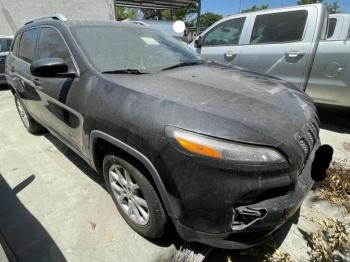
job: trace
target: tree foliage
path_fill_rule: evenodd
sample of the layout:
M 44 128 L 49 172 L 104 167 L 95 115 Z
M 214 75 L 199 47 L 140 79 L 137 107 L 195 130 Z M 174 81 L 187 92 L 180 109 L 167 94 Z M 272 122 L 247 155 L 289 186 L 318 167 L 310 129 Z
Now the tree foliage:
M 340 6 L 338 2 L 336 1 L 334 1 L 334 2 L 330 4 L 326 4 L 328 9 L 331 14 L 336 13 L 338 13 L 340 10 Z
M 186 21 L 188 16 L 189 16 L 192 14 L 193 14 L 197 13 L 197 9 L 196 5 L 192 4 L 194 5 L 189 5 L 172 11 L 172 18 L 171 15 L 171 11 L 169 10 L 163 10 L 162 12 L 162 16 L 164 20 L 173 20 L 171 21 L 181 20 Z
M 241 12 L 244 13 L 252 12 L 261 10 L 268 9 L 269 5 L 267 4 L 261 4 L 263 5 L 258 6 L 260 5 L 254 5 L 248 8 L 242 10 Z
M 205 12 L 207 13 L 202 14 L 199 19 L 200 26 L 207 27 L 211 25 L 217 21 L 221 19 L 222 19 L 223 16 L 221 15 L 209 12 Z
M 131 19 L 135 18 L 136 14 L 136 10 L 131 8 L 122 7 L 118 6 L 118 8 L 116 5 L 116 17 L 118 21 L 124 20 L 127 19 Z
M 310 4 L 321 3 L 325 3 L 330 13 L 336 13 L 340 11 L 340 3 L 339 5 L 338 1 L 334 1 L 331 3 L 327 3 L 322 0 L 298 0 L 297 4 L 300 5 Z

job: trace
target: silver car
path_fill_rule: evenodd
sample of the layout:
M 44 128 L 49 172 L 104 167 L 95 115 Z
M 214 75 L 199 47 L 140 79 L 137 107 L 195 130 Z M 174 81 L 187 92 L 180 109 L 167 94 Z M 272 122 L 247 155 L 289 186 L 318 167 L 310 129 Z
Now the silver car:
M 315 102 L 350 107 L 350 68 L 347 63 L 350 59 L 349 32 L 348 16 L 335 15 L 331 17 L 328 30 L 328 23 L 329 17 L 326 7 L 321 4 L 316 4 L 267 10 L 230 16 L 219 21 L 202 33 L 190 46 L 209 59 L 247 68 L 257 72 L 274 76 L 289 81 L 312 96 Z M 335 21 L 331 18 L 340 20 Z
M 4 75 L 5 67 L 5 63 L 6 57 L 10 48 L 13 38 L 13 36 L 1 36 L 0 34 L 0 85 L 5 84 L 6 84 L 5 73 Z

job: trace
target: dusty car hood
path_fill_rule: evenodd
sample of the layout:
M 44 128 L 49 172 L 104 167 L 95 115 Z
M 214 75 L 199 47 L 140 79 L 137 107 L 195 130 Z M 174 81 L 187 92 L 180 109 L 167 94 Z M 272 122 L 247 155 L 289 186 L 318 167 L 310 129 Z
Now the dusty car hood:
M 296 133 L 308 122 L 315 117 L 315 110 L 311 99 L 306 95 L 283 81 L 250 72 L 223 66 L 202 64 L 204 65 L 188 66 L 150 74 L 138 75 L 108 75 L 107 77 L 117 84 L 158 98 L 164 101 L 170 101 L 190 109 L 198 110 L 221 118 L 240 126 L 241 130 L 246 130 L 248 135 L 241 134 L 240 139 L 230 128 L 221 128 L 211 135 L 217 135 L 224 138 L 246 142 L 260 142 L 251 140 L 251 130 L 271 138 L 274 145 L 287 142 L 295 137 Z M 194 118 L 190 121 L 202 121 Z M 205 124 L 210 127 L 210 122 Z

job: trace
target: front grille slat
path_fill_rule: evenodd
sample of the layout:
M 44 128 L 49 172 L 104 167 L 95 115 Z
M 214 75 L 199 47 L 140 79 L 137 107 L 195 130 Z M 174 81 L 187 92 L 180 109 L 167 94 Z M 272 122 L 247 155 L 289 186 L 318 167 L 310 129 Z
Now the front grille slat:
M 315 143 L 315 139 L 313 133 L 312 134 L 311 130 L 309 130 L 306 132 L 309 140 L 310 140 L 312 147 L 312 149 Z
M 305 159 L 307 159 L 310 151 L 309 148 L 308 144 L 305 140 L 304 138 L 301 138 L 298 142 L 299 145 L 303 151 L 305 155 Z

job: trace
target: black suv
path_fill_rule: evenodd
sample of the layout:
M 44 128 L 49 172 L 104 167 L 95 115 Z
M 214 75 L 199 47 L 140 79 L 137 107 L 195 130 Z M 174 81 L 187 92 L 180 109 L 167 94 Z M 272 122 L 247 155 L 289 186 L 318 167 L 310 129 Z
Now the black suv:
M 162 236 L 168 223 L 173 223 L 183 239 L 226 248 L 245 248 L 259 243 L 288 220 L 299 208 L 303 199 L 313 184 L 310 173 L 310 167 L 319 144 L 319 122 L 313 102 L 307 95 L 281 80 L 203 60 L 195 53 L 172 37 L 154 29 L 127 23 L 107 21 L 67 21 L 61 14 L 29 22 L 18 31 L 6 61 L 6 77 L 13 93 L 18 111 L 25 127 L 31 134 L 47 129 L 91 165 L 99 174 L 103 174 L 108 189 L 120 213 L 129 225 L 141 235 L 152 238 Z

